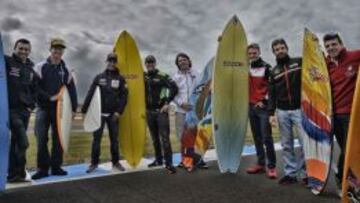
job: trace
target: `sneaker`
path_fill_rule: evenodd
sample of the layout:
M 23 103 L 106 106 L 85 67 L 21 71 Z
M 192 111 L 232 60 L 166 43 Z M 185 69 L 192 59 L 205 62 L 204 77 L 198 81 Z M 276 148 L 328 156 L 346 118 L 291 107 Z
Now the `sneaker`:
M 57 176 L 66 176 L 68 174 L 67 171 L 63 170 L 60 166 L 59 168 L 55 168 L 54 170 L 54 167 L 51 171 L 51 174 Z
M 20 176 L 16 176 L 12 177 L 12 178 L 7 180 L 8 183 L 21 183 L 30 182 L 30 180 L 28 180 Z
M 96 170 L 98 166 L 97 164 L 91 164 L 86 171 L 86 173 L 90 173 Z
M 156 160 L 151 163 L 149 164 L 148 165 L 149 168 L 161 166 L 163 165 L 162 162 L 160 162 Z
M 118 162 L 114 164 L 113 165 L 113 169 L 115 169 L 119 171 L 125 171 L 125 168 Z
M 31 178 L 34 180 L 36 180 L 44 178 L 49 176 L 48 172 L 43 170 L 38 170 L 34 175 L 33 174 Z
M 202 169 L 209 169 L 209 167 L 206 162 L 202 160 L 200 164 L 199 163 L 199 168 Z
M 170 165 L 169 165 L 164 168 L 167 170 L 168 170 L 169 174 L 175 174 L 176 172 L 176 170 L 174 166 Z
M 296 177 L 292 177 L 287 175 L 285 176 L 284 176 L 280 179 L 278 183 L 282 185 L 288 185 L 293 184 L 298 182 Z
M 277 173 L 276 168 L 268 168 L 267 173 L 268 178 L 272 179 L 276 179 L 277 177 Z
M 265 167 L 260 165 L 253 165 L 246 169 L 246 172 L 249 174 L 255 174 L 264 173 L 265 171 Z
M 179 168 L 184 168 L 185 167 L 183 163 L 181 162 L 176 166 Z
M 338 197 L 341 198 L 342 198 L 342 181 L 338 178 L 337 177 L 335 178 L 336 182 L 335 180 L 337 188 L 336 191 Z
M 307 187 L 309 187 L 308 180 L 308 178 L 306 177 L 304 178 L 302 178 L 302 183 Z

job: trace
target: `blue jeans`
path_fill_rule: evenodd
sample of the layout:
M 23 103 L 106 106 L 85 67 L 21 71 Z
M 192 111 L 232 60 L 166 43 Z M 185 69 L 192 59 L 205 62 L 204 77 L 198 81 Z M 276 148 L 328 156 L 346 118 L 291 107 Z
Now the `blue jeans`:
M 269 122 L 269 115 L 266 109 L 264 108 L 255 107 L 254 105 L 250 104 L 249 112 L 249 116 L 250 124 L 254 141 L 258 160 L 258 164 L 265 167 L 266 162 L 265 158 L 267 158 L 267 168 L 276 168 L 276 156 L 274 148 L 273 140 L 272 135 L 271 126 Z M 265 150 L 264 148 L 265 145 Z
M 56 110 L 54 109 L 51 110 L 39 108 L 36 113 L 35 126 L 35 133 L 37 140 L 37 165 L 39 169 L 44 171 L 48 171 L 49 167 L 56 169 L 60 168 L 63 162 L 63 152 L 58 136 L 57 126 L 56 119 Z M 48 133 L 50 126 L 51 128 L 51 135 L 52 141 L 51 156 L 48 147 L 48 142 L 49 138 Z
M 304 134 L 304 132 L 301 121 L 301 109 L 293 110 L 279 110 L 279 108 L 276 112 L 281 136 L 281 142 L 283 149 L 282 156 L 284 167 L 284 173 L 288 176 L 295 177 L 299 175 L 301 179 L 307 177 L 306 172 L 304 155 L 303 150 L 303 142 L 302 138 Z M 300 145 L 300 153 L 297 159 L 294 148 L 294 135 L 293 130 L 294 126 L 297 131 L 298 136 Z

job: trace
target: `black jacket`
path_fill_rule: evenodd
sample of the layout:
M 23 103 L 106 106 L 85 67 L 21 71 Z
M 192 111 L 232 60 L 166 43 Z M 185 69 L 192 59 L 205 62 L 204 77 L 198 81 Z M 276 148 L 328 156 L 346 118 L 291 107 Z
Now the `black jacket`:
M 119 74 L 118 70 L 108 70 L 108 69 L 103 72 L 97 75 L 94 79 L 88 92 L 83 105 L 82 109 L 82 113 L 86 113 L 90 104 L 92 98 L 96 88 L 98 86 L 100 87 L 101 101 L 101 105 L 102 113 L 107 113 L 112 114 L 116 112 L 122 114 L 127 103 L 128 89 L 124 77 Z
M 12 109 L 26 110 L 35 108 L 36 97 L 37 93 L 39 78 L 33 69 L 34 65 L 32 61 L 28 58 L 24 64 L 21 60 L 17 55 L 13 54 L 12 56 L 5 56 L 6 67 L 7 77 L 8 93 L 9 103 L 9 108 Z
M 49 59 L 36 65 L 35 70 L 40 77 L 38 97 L 38 107 L 49 110 L 52 109 L 56 109 L 56 101 L 50 101 L 51 96 L 58 94 L 62 86 L 66 85 L 67 89 L 68 89 L 71 100 L 72 106 L 72 111 L 76 113 L 77 103 L 77 95 L 75 85 L 73 78 L 69 72 L 64 61 L 57 65 L 51 63 L 50 59 Z
M 170 76 L 156 69 L 154 70 L 149 72 L 149 71 L 144 74 L 145 79 L 146 101 L 146 106 L 147 110 L 151 110 L 156 111 L 161 109 L 164 104 L 169 104 L 174 98 L 178 92 L 178 88 L 176 84 L 171 78 Z
M 302 58 L 293 58 L 287 57 L 281 60 L 277 60 L 277 65 L 271 69 L 270 73 L 269 86 L 269 103 L 268 108 L 271 115 L 274 115 L 275 109 L 286 110 L 294 110 L 300 108 L 301 92 L 301 74 Z

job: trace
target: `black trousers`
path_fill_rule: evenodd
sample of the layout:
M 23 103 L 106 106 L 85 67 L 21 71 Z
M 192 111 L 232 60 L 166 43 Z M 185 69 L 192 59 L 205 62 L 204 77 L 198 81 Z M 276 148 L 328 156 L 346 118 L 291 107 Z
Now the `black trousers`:
M 249 113 L 250 124 L 254 141 L 259 165 L 265 166 L 266 162 L 264 157 L 267 157 L 267 168 L 276 168 L 276 154 L 274 148 L 271 127 L 269 121 L 269 114 L 265 108 L 254 107 L 256 106 L 250 104 Z M 266 149 L 265 152 L 264 145 Z
M 342 181 L 344 166 L 344 162 L 345 158 L 346 148 L 347 137 L 350 119 L 350 115 L 348 114 L 335 114 L 334 117 L 334 131 L 337 142 L 340 148 L 340 151 L 337 168 L 338 166 L 338 172 L 336 176 L 339 182 L 343 182 Z
M 101 125 L 101 127 L 96 131 L 93 134 L 92 150 L 91 155 L 92 161 L 91 159 L 91 164 L 96 165 L 100 164 L 99 163 L 99 159 L 101 151 L 101 141 L 105 124 L 107 125 L 109 132 L 110 144 L 110 148 L 112 159 L 112 163 L 115 164 L 119 162 L 119 152 L 118 131 L 118 125 L 119 127 L 118 117 L 114 115 L 111 115 L 107 117 L 102 116 Z
M 29 145 L 29 144 L 26 132 L 28 126 L 30 114 L 27 110 L 10 110 L 10 120 L 11 140 L 9 156 L 9 161 L 8 176 L 10 177 L 19 176 L 25 179 L 26 175 L 25 169 L 26 161 L 26 151 Z
M 63 162 L 63 152 L 58 136 L 56 117 L 56 110 L 54 109 L 51 110 L 39 108 L 36 113 L 35 129 L 35 133 L 37 140 L 37 164 L 39 169 L 45 171 L 49 170 L 49 167 L 56 170 L 56 169 L 60 168 Z M 51 157 L 48 148 L 48 133 L 50 126 L 51 128 L 52 145 L 51 152 Z
M 152 137 L 153 145 L 155 152 L 156 161 L 160 163 L 164 162 L 163 161 L 163 157 L 165 160 L 165 164 L 168 166 L 172 165 L 172 151 L 170 139 L 170 133 L 169 118 L 168 113 L 161 113 L 157 111 L 152 111 L 148 110 L 147 113 L 147 121 L 151 136 Z

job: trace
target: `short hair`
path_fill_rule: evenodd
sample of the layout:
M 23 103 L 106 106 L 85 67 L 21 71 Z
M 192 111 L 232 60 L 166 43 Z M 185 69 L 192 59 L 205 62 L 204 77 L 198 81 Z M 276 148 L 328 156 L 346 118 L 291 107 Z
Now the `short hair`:
M 21 38 L 17 40 L 14 45 L 14 49 L 16 49 L 16 48 L 19 43 L 26 44 L 30 45 L 31 47 L 31 44 L 29 40 L 24 38 Z
M 146 55 L 145 62 L 146 63 L 156 63 L 156 58 L 152 55 L 148 55 L 147 57 Z
M 279 38 L 274 40 L 273 39 L 271 46 L 271 47 L 274 52 L 274 46 L 281 44 L 285 45 L 286 49 L 288 49 L 288 46 L 286 42 L 283 38 Z
M 178 53 L 175 60 L 175 64 L 176 64 L 178 68 L 180 68 L 178 62 L 178 58 L 181 57 L 185 58 L 189 60 L 189 67 L 191 68 L 192 67 L 192 63 L 189 56 L 187 54 L 183 53 Z
M 255 43 L 252 43 L 248 45 L 247 50 L 252 49 L 250 48 L 255 49 L 256 49 L 260 51 L 260 47 L 259 44 Z
M 107 62 L 112 61 L 118 62 L 116 61 L 118 61 L 117 58 L 118 58 L 116 54 L 117 53 L 112 52 L 108 54 L 106 58 L 106 60 Z
M 328 33 L 324 35 L 323 40 L 324 44 L 327 40 L 328 41 L 332 40 L 337 39 L 340 44 L 343 45 L 343 42 L 339 34 L 338 33 L 330 32 L 332 33 Z

